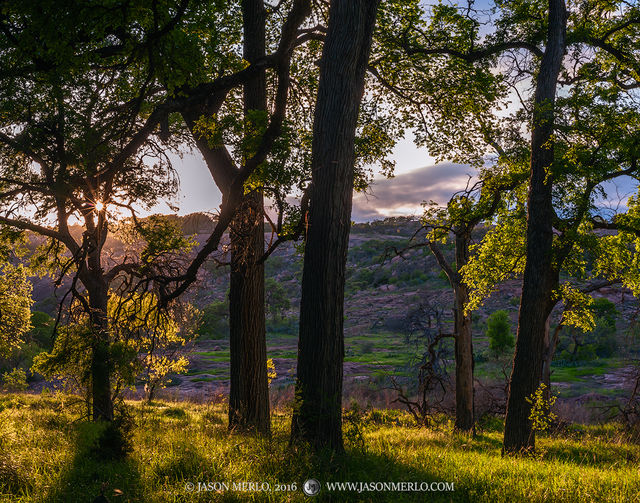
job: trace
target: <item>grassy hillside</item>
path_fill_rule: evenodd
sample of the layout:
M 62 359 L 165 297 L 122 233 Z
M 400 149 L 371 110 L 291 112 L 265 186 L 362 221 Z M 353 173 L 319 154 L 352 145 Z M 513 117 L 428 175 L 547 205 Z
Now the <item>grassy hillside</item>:
M 20 395 L 0 395 L 0 502 L 90 502 L 102 492 L 111 502 L 309 501 L 300 489 L 305 479 L 316 478 L 323 486 L 315 501 L 381 501 L 592 502 L 640 502 L 640 445 L 633 443 L 615 423 L 597 427 L 576 425 L 539 439 L 537 458 L 519 459 L 500 457 L 502 423 L 496 419 L 480 426 L 476 439 L 454 435 L 447 420 L 429 430 L 416 428 L 409 417 L 398 411 L 371 410 L 366 412 L 348 411 L 345 416 L 346 457 L 316 457 L 288 447 L 289 414 L 283 411 L 273 414 L 273 438 L 269 440 L 239 436 L 227 433 L 224 405 L 156 402 L 149 406 L 136 402 L 128 403 L 136 424 L 132 438 L 133 451 L 125 462 L 97 462 L 90 452 L 97 432 L 95 425 L 78 422 L 77 401 L 71 397 Z M 328 490 L 328 482 L 373 482 L 452 482 L 454 491 L 412 492 Z M 254 491 L 198 491 L 198 483 L 218 483 L 268 483 L 270 490 Z
M 388 395 L 368 393 L 372 390 L 382 391 L 389 388 L 391 377 L 411 393 L 417 384 L 417 370 L 425 353 L 426 343 L 415 323 L 423 306 L 428 305 L 439 309 L 443 316 L 445 332 L 451 332 L 453 297 L 451 288 L 427 247 L 412 248 L 398 257 L 394 252 L 420 242 L 420 237 L 411 241 L 420 223 L 402 217 L 378 222 L 354 225 L 351 232 L 345 296 L 345 369 L 347 402 L 365 392 L 372 395 L 371 400 L 376 406 L 389 406 Z M 616 309 L 612 322 L 587 335 L 565 328 L 560 334 L 560 343 L 553 366 L 552 385 L 564 419 L 579 413 L 581 420 L 600 420 L 601 412 L 590 405 L 623 403 L 629 396 L 635 382 L 633 361 L 640 353 L 637 318 L 637 300 L 620 288 L 609 287 L 594 295 L 610 302 Z M 287 393 L 295 375 L 297 348 L 297 322 L 303 257 L 290 242 L 278 249 L 265 264 L 267 277 L 281 286 L 290 306 L 275 319 L 269 318 L 267 325 L 268 356 L 274 360 L 277 377 L 272 386 Z M 486 334 L 488 316 L 499 309 L 507 312 L 512 332 L 516 329 L 520 290 L 520 280 L 510 280 L 501 286 L 473 316 L 473 339 L 475 359 L 475 376 L 484 386 L 479 390 L 478 413 L 495 408 L 493 399 L 485 395 L 485 387 L 498 402 L 504 402 L 504 384 L 509 374 L 512 350 L 498 359 L 489 350 Z M 211 330 L 195 346 L 188 375 L 175 378 L 170 397 L 197 397 L 226 392 L 228 384 L 228 324 L 223 315 L 212 316 Z M 211 267 L 200 288 L 193 290 L 199 306 L 210 306 L 211 312 L 226 313 L 226 306 L 222 306 L 228 286 L 227 269 Z M 453 372 L 453 344 L 449 338 L 441 343 L 443 365 L 450 377 Z M 442 249 L 449 260 L 453 260 L 453 246 L 447 243 Z M 552 330 L 559 316 L 557 312 L 553 317 Z M 483 231 L 479 230 L 475 238 L 480 241 Z M 574 356 L 575 340 L 580 343 Z
M 398 395 L 390 391 L 392 378 L 411 394 L 417 388 L 417 373 L 426 349 L 426 342 L 420 331 L 412 328 L 424 305 L 435 306 L 443 315 L 445 333 L 451 331 L 453 297 L 450 286 L 430 252 L 424 247 L 410 249 L 400 257 L 392 251 L 407 248 L 420 223 L 403 217 L 384 221 L 353 225 L 351 232 L 345 298 L 345 387 L 347 404 L 352 398 L 381 407 L 388 407 Z M 609 287 L 596 294 L 616 308 L 611 320 L 591 335 L 565 328 L 560 334 L 560 343 L 553 366 L 552 385 L 562 419 L 601 420 L 603 412 L 596 406 L 622 404 L 627 400 L 635 384 L 636 365 L 632 361 L 640 356 L 640 325 L 638 321 L 638 301 L 620 288 Z M 228 288 L 228 269 L 213 263 L 207 265 L 198 284 L 190 291 L 188 299 L 204 311 L 206 324 L 189 355 L 190 365 L 186 374 L 174 376 L 164 397 L 206 400 L 228 390 L 229 377 L 228 308 L 225 300 Z M 284 243 L 266 262 L 265 269 L 269 284 L 267 298 L 280 296 L 274 305 L 268 304 L 267 340 L 268 357 L 273 359 L 277 376 L 271 387 L 285 398 L 291 397 L 297 356 L 297 325 L 303 257 L 293 243 Z M 473 316 L 473 337 L 476 377 L 479 381 L 477 412 L 496 411 L 505 402 L 504 385 L 509 372 L 512 352 L 508 351 L 500 359 L 490 353 L 486 333 L 488 317 L 497 310 L 506 310 L 513 333 L 516 327 L 520 282 L 512 279 L 502 285 Z M 28 374 L 33 356 L 50 345 L 50 325 L 45 323 L 29 336 L 29 344 L 7 361 L 0 360 L 0 374 L 21 366 Z M 453 343 L 446 338 L 441 344 L 442 367 L 451 378 L 453 372 Z M 31 389 L 39 389 L 38 376 L 29 375 Z M 44 309 L 48 301 L 54 307 L 56 300 L 45 297 L 36 307 Z M 453 261 L 451 244 L 443 246 L 444 254 Z M 450 410 L 453 396 L 450 392 L 445 404 Z M 553 315 L 552 329 L 558 317 L 557 313 Z M 483 236 L 479 230 L 476 241 Z

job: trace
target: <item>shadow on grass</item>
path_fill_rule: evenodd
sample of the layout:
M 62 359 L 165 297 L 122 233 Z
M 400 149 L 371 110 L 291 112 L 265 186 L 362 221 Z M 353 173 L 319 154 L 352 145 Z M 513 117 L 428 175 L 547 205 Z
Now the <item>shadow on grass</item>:
M 244 473 L 236 473 L 234 482 L 253 481 L 265 481 L 270 484 L 271 492 L 255 492 L 245 493 L 230 491 L 218 493 L 184 495 L 175 500 L 181 502 L 195 501 L 218 502 L 244 501 L 269 502 L 280 501 L 295 502 L 320 501 L 353 502 L 357 501 L 388 502 L 418 502 L 427 501 L 440 502 L 469 501 L 467 491 L 386 491 L 374 490 L 372 483 L 393 483 L 406 482 L 421 483 L 444 482 L 453 483 L 454 477 L 443 479 L 436 470 L 403 463 L 394 456 L 360 449 L 348 449 L 346 454 L 339 455 L 327 451 L 315 454 L 303 446 L 288 447 L 288 439 L 278 436 L 271 439 L 255 439 L 245 445 L 246 452 L 239 453 L 246 464 Z M 311 498 L 305 495 L 302 490 L 305 480 L 316 479 L 321 483 L 320 493 Z M 362 487 L 330 486 L 334 483 L 348 482 L 363 483 Z M 277 492 L 276 486 L 289 486 L 295 482 L 297 490 Z M 233 477 L 224 477 L 220 479 L 229 481 Z M 192 470 L 195 474 L 199 470 L 193 466 Z
M 46 503 L 92 503 L 98 496 L 102 495 L 108 499 L 99 501 L 115 501 L 119 503 L 144 501 L 141 488 L 139 483 L 140 477 L 134 461 L 129 457 L 120 460 L 108 459 L 102 459 L 97 455 L 95 447 L 101 430 L 98 425 L 91 423 L 83 423 L 78 425 L 75 435 L 73 452 L 69 454 L 67 465 L 63 468 L 57 481 L 42 500 Z
M 542 442 L 538 442 L 539 450 L 544 453 L 543 460 L 556 461 L 561 461 L 579 466 L 588 466 L 598 468 L 606 468 L 615 465 L 630 463 L 636 463 L 638 459 L 637 449 L 630 445 L 620 445 L 609 442 L 583 444 L 575 442 L 560 443 L 556 441 L 553 445 L 549 446 Z

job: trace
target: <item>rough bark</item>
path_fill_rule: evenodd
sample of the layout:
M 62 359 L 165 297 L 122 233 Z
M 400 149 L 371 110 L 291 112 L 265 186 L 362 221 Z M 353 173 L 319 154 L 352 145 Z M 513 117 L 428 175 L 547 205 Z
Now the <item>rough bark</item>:
M 342 427 L 342 392 L 344 347 L 343 316 L 344 285 L 351 212 L 355 153 L 354 143 L 359 107 L 364 90 L 364 79 L 379 0 L 333 0 L 330 5 L 328 30 L 320 64 L 320 78 L 313 130 L 312 155 L 312 187 L 303 270 L 296 392 L 291 436 L 292 442 L 304 441 L 316 449 L 327 448 L 337 451 L 343 451 Z
M 531 404 L 526 401 L 539 387 L 543 365 L 545 324 L 553 306 L 552 293 L 558 282 L 558 271 L 553 261 L 553 234 L 552 177 L 550 171 L 554 158 L 553 140 L 554 110 L 557 82 L 565 49 L 566 25 L 566 10 L 564 0 L 549 0 L 549 24 L 546 48 L 536 80 L 532 129 L 527 225 L 527 250 L 519 315 L 517 338 L 512 373 L 510 378 L 504 438 L 504 452 L 532 451 L 535 447 L 535 436 L 530 419 Z
M 91 281 L 87 281 L 86 285 L 89 299 L 91 332 L 92 340 L 91 375 L 92 421 L 113 421 L 113 400 L 111 386 L 111 363 L 107 313 L 108 295 L 108 288 L 106 283 L 99 272 L 93 271 Z
M 469 290 L 467 286 L 462 280 L 460 270 L 469 260 L 470 229 L 474 226 L 460 225 L 453 228 L 456 261 L 455 270 L 451 268 L 447 260 L 438 246 L 435 242 L 429 242 L 429 247 L 441 268 L 445 273 L 452 287 L 454 298 L 455 371 L 456 379 L 456 409 L 455 428 L 460 431 L 475 433 L 474 400 L 474 387 L 473 374 L 474 368 L 472 338 L 472 322 L 470 314 L 464 315 L 464 309 L 469 300 Z
M 230 319 L 230 383 L 229 406 L 229 429 L 269 434 L 270 429 L 269 402 L 266 357 L 264 299 L 264 266 L 258 262 L 264 251 L 263 196 L 261 191 L 254 191 L 246 195 L 230 227 L 231 251 L 230 294 L 229 299 Z M 242 0 L 244 39 L 243 56 L 250 64 L 265 56 L 265 24 L 266 14 L 262 0 Z M 246 115 L 251 111 L 267 111 L 266 78 L 264 69 L 244 85 L 244 110 Z
M 229 406 L 229 428 L 233 430 L 250 431 L 267 434 L 270 430 L 269 403 L 266 357 L 264 299 L 264 266 L 257 263 L 263 252 L 264 242 L 262 196 L 261 192 L 253 192 L 247 196 L 231 227 L 232 249 L 229 302 L 230 310 L 230 383 Z
M 455 428 L 461 431 L 475 433 L 474 402 L 474 390 L 473 373 L 474 367 L 472 337 L 472 325 L 471 314 L 464 314 L 464 309 L 469 300 L 468 286 L 459 278 L 459 270 L 469 261 L 469 245 L 470 237 L 468 232 L 457 229 L 455 233 L 456 277 L 454 288 L 455 299 L 454 308 L 454 313 L 456 380 L 456 409 Z

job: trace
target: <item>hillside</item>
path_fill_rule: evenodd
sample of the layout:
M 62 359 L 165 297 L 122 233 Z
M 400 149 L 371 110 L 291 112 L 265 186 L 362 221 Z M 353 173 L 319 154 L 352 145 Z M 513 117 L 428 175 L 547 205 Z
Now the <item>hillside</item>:
M 399 255 L 398 251 L 421 242 L 419 235 L 411 242 L 420 223 L 407 218 L 393 218 L 383 221 L 353 225 L 350 240 L 345 297 L 345 405 L 354 400 L 365 406 L 399 407 L 397 400 L 400 391 L 410 397 L 417 390 L 419 369 L 424 360 L 428 342 L 426 326 L 437 321 L 442 332 L 451 332 L 453 296 L 448 282 L 427 247 L 415 247 Z M 593 294 L 610 308 L 609 324 L 588 335 L 572 329 L 563 329 L 552 373 L 552 385 L 561 417 L 590 421 L 609 417 L 629 398 L 638 374 L 636 363 L 640 346 L 636 321 L 638 302 L 625 289 L 607 287 Z M 204 400 L 228 393 L 228 326 L 226 296 L 228 288 L 228 268 L 213 261 L 206 264 L 198 282 L 185 297 L 204 312 L 204 321 L 200 336 L 189 350 L 190 364 L 186 374 L 174 375 L 163 395 L 171 398 Z M 276 376 L 271 385 L 272 401 L 276 404 L 291 401 L 297 354 L 297 320 L 302 272 L 302 255 L 297 243 L 283 243 L 264 264 L 267 283 L 267 333 L 268 357 L 273 360 Z M 512 333 L 516 328 L 520 281 L 512 280 L 502 285 L 473 316 L 477 414 L 500 412 L 504 407 L 506 383 L 510 372 L 510 353 L 497 357 L 489 351 L 486 333 L 488 317 L 497 310 L 507 311 Z M 431 397 L 435 410 L 451 411 L 453 406 L 453 345 L 451 339 L 445 339 L 437 346 L 439 370 L 444 389 L 439 395 Z M 33 278 L 35 309 L 54 315 L 65 284 L 54 294 L 51 277 Z M 207 215 L 198 214 L 185 217 L 172 217 L 184 231 L 203 243 L 214 222 Z M 110 256 L 115 260 L 125 252 L 125 246 L 114 237 L 107 242 Z M 453 260 L 451 245 L 444 245 L 443 251 L 449 260 Z M 24 367 L 30 358 L 29 354 L 18 362 Z M 32 385 L 38 390 L 44 384 L 36 382 Z M 480 241 L 483 231 L 479 231 L 474 238 Z
M 419 226 L 418 222 L 405 218 L 394 218 L 379 222 L 354 225 L 351 233 L 345 299 L 345 405 L 352 400 L 387 407 L 397 407 L 398 387 L 410 394 L 416 390 L 418 370 L 426 350 L 426 343 L 420 329 L 430 313 L 437 312 L 444 331 L 451 331 L 453 297 L 449 284 L 427 247 L 414 248 L 397 257 L 394 250 L 406 249 Z M 564 329 L 552 374 L 553 392 L 559 396 L 558 409 L 587 421 L 601 418 L 602 410 L 592 407 L 624 403 L 634 386 L 637 372 L 632 360 L 637 357 L 640 345 L 635 334 L 638 303 L 626 290 L 608 286 L 595 293 L 593 297 L 606 299 L 615 305 L 614 331 L 584 335 L 568 329 Z M 226 268 L 210 264 L 200 283 L 190 293 L 190 298 L 199 308 L 213 312 L 210 330 L 195 343 L 187 375 L 175 376 L 165 394 L 173 398 L 193 398 L 202 399 L 226 393 L 228 388 L 228 349 L 225 299 L 228 286 L 228 273 Z M 297 353 L 297 319 L 302 271 L 302 256 L 294 243 L 284 243 L 266 262 L 267 281 L 273 281 L 267 291 L 268 305 L 275 284 L 282 286 L 281 294 L 289 305 L 269 311 L 267 327 L 268 357 L 273 359 L 277 376 L 271 384 L 273 400 L 287 402 L 291 397 Z M 490 354 L 485 334 L 488 316 L 497 310 L 506 310 L 515 332 L 519 299 L 519 281 L 513 280 L 502 285 L 473 316 L 474 351 L 476 356 L 477 406 L 479 413 L 500 410 L 504 403 L 506 379 L 510 370 L 510 355 L 497 358 Z M 440 348 L 445 381 L 452 386 L 453 350 L 452 340 L 444 340 Z M 584 346 L 594 346 L 594 352 L 569 358 L 574 339 Z M 452 395 L 446 393 L 440 407 L 446 410 L 452 407 Z M 445 245 L 445 252 L 452 261 L 452 246 Z M 608 352 L 599 350 L 603 340 L 610 346 Z

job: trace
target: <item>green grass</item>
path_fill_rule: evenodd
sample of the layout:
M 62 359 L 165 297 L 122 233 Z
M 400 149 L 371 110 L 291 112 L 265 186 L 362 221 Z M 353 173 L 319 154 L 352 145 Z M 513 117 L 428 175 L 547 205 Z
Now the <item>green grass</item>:
M 229 350 L 220 350 L 216 351 L 205 351 L 195 352 L 195 354 L 201 357 L 203 361 L 219 363 L 229 362 L 230 354 Z
M 580 382 L 584 376 L 601 375 L 610 372 L 621 366 L 622 362 L 618 359 L 599 359 L 599 360 L 584 362 L 579 362 L 574 366 L 560 366 L 552 365 L 552 380 L 556 382 Z
M 224 368 L 214 367 L 216 368 L 202 369 L 198 370 L 194 369 L 188 371 L 185 375 L 190 376 L 213 375 L 228 375 L 228 368 Z
M 356 362 L 366 364 L 377 365 L 375 364 L 390 365 L 400 367 L 405 367 L 415 362 L 415 357 L 408 353 L 401 353 L 394 351 L 374 350 L 368 353 L 360 354 L 349 355 L 349 353 L 345 356 L 344 360 L 348 362 Z
M 275 349 L 273 350 L 268 350 L 268 358 L 297 359 L 297 350 Z
M 316 455 L 288 447 L 289 414 L 274 413 L 272 439 L 241 436 L 227 432 L 224 406 L 183 403 L 130 403 L 136 423 L 133 436 L 134 452 L 124 461 L 99 462 L 88 452 L 96 437 L 96 426 L 78 421 L 78 406 L 71 397 L 43 397 L 24 395 L 1 395 L 0 400 L 0 502 L 89 502 L 103 490 L 112 502 L 309 501 L 299 489 L 305 479 L 318 478 L 324 489 L 315 501 L 383 501 L 580 502 L 632 502 L 640 499 L 640 445 L 629 443 L 617 425 L 571 427 L 559 435 L 539 438 L 537 458 L 501 457 L 501 422 L 494 420 L 480 428 L 476 439 L 454 434 L 448 420 L 435 429 L 414 428 L 408 415 L 397 411 L 372 411 L 345 423 L 346 456 Z M 407 493 L 395 492 L 327 492 L 326 483 L 330 481 L 373 482 L 453 482 L 454 492 Z M 200 482 L 267 482 L 271 485 L 297 483 L 297 492 L 186 492 L 185 484 Z

